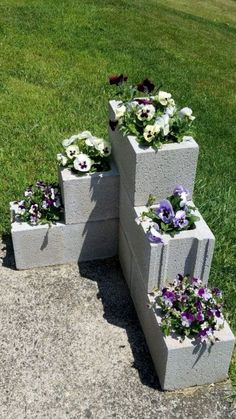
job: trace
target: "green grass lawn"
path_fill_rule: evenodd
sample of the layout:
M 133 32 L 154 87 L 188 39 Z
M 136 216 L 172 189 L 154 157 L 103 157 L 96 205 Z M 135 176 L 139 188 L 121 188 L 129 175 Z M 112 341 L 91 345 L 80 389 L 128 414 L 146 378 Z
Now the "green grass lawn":
M 134 83 L 146 77 L 163 84 L 163 90 L 171 92 L 179 105 L 191 107 L 196 117 L 196 138 L 200 148 L 200 153 L 194 199 L 216 237 L 216 246 L 210 279 L 210 283 L 223 288 L 231 325 L 236 333 L 236 175 L 235 112 L 236 2 L 231 0 L 197 0 L 193 2 L 186 0 L 151 0 L 147 2 L 139 0 L 93 0 L 1 0 L 0 7 L 0 165 L 1 170 L 0 189 L 0 233 L 8 233 L 10 228 L 8 205 L 10 201 L 19 198 L 25 186 L 39 179 L 56 180 L 56 153 L 60 151 L 61 140 L 81 130 L 89 129 L 98 136 L 107 136 L 107 110 L 108 90 L 106 86 L 108 74 L 125 72 Z M 236 362 L 231 363 L 231 375 L 236 387 Z

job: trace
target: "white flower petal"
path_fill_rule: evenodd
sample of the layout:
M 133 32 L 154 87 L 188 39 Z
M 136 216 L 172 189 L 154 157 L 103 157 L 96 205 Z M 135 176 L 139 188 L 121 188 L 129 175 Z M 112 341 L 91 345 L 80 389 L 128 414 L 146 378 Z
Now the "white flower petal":
M 89 169 L 90 171 L 92 165 L 92 161 L 89 157 L 88 155 L 81 153 L 75 158 L 74 162 L 74 166 L 75 170 L 77 170 L 81 172 L 89 172 Z

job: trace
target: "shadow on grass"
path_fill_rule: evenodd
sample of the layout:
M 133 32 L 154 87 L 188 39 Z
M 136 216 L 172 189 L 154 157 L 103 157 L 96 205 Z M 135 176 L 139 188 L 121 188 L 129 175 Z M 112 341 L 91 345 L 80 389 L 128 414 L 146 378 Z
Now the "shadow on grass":
M 10 234 L 5 234 L 1 237 L 0 238 L 0 267 L 1 265 L 3 266 L 14 270 L 16 269 L 15 262 L 13 247 L 11 236 Z
M 128 340 L 132 350 L 134 360 L 131 367 L 137 369 L 142 384 L 155 389 L 161 390 L 157 376 L 149 353 L 148 348 L 137 317 L 128 288 L 123 277 L 120 267 L 119 262 L 117 258 L 109 258 L 111 259 L 89 262 L 83 262 L 79 263 L 79 271 L 81 276 L 97 282 L 99 291 L 96 297 L 102 301 L 104 312 L 104 317 L 109 323 L 126 330 Z M 121 344 L 120 348 L 121 352 L 123 347 Z

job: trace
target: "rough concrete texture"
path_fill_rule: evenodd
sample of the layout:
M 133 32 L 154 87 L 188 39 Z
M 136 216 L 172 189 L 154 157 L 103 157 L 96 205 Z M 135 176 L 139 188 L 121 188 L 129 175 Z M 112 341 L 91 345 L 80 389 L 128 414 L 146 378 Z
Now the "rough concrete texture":
M 62 223 L 58 223 L 49 227 L 48 225 L 30 226 L 29 224 L 16 222 L 12 223 L 12 230 L 11 230 L 17 269 L 28 269 L 34 267 L 38 267 L 62 264 L 80 261 L 85 261 L 111 257 L 116 255 L 118 250 L 118 227 L 119 223 L 118 219 L 109 219 L 111 220 L 91 221 L 84 223 L 66 225 Z
M 186 187 L 189 191 L 191 197 L 193 193 L 199 149 L 197 144 L 193 139 L 179 143 L 164 144 L 159 150 L 155 150 L 151 147 L 140 146 L 134 136 L 124 136 L 117 128 L 113 132 L 109 127 L 109 136 L 113 149 L 113 156 L 119 169 L 121 180 L 126 183 L 127 192 L 133 206 L 138 206 L 145 205 L 148 199 L 148 195 L 152 194 L 156 196 L 158 200 L 163 199 L 172 194 L 174 187 L 180 184 Z M 114 121 L 114 110 L 117 106 L 119 102 L 113 100 L 109 102 L 109 118 Z
M 73 224 L 91 221 L 95 221 L 118 218 L 119 214 L 119 175 L 114 162 L 111 161 L 111 170 L 101 173 L 86 174 L 83 176 L 78 176 L 66 168 L 59 168 L 59 181 L 61 189 L 65 212 L 65 224 Z
M 0 415 L 1 419 L 76 419 L 85 418 L 108 419 L 112 418 L 127 419 L 179 418 L 230 419 L 235 417 L 235 410 L 228 398 L 231 391 L 230 382 L 177 392 L 161 392 L 152 362 L 125 283 L 116 259 L 71 265 L 19 271 L 14 270 L 12 251 L 8 248 L 7 257 L 4 242 L 0 247 L 0 254 L 3 258 L 3 265 L 0 269 L 0 364 Z
M 130 250 L 139 266 L 148 293 L 155 287 L 162 287 L 167 282 L 174 279 L 178 273 L 191 275 L 199 278 L 206 284 L 208 280 L 213 255 L 215 239 L 214 236 L 199 212 L 195 211 L 200 218 L 196 223 L 196 228 L 193 230 L 183 231 L 173 237 L 163 233 L 163 243 L 156 244 L 150 243 L 146 236 L 146 232 L 149 225 L 148 221 L 138 225 L 135 219 L 139 217 L 146 208 L 144 207 L 132 207 L 127 193 L 125 188 L 121 182 L 120 191 L 120 223 L 127 239 Z M 190 200 L 190 205 L 194 205 Z
M 231 359 L 234 346 L 234 336 L 227 323 L 222 330 L 215 332 L 217 340 L 214 345 L 208 344 L 200 345 L 191 340 L 186 338 L 182 343 L 176 337 L 170 336 L 164 337 L 159 326 L 161 321 L 160 312 L 148 308 L 148 306 L 153 300 L 145 291 L 141 275 L 137 265 L 133 259 L 132 269 L 131 290 L 131 295 L 150 351 L 158 376 L 162 389 L 168 390 L 172 390 L 213 383 L 226 379 Z

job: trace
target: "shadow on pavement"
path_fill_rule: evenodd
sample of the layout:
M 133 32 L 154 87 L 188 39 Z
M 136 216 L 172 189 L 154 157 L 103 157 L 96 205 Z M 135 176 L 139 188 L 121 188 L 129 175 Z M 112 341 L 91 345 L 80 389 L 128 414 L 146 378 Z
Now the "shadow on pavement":
M 129 343 L 131 347 L 134 359 L 132 366 L 138 371 L 142 384 L 155 389 L 161 390 L 158 380 L 144 336 L 142 332 L 128 288 L 126 284 L 117 258 L 112 258 L 105 260 L 79 263 L 79 271 L 81 276 L 97 282 L 99 291 L 96 297 L 102 301 L 104 312 L 104 317 L 109 323 L 121 328 L 125 329 L 127 334 Z
M 1 265 L 10 269 L 16 270 L 15 263 L 14 254 L 12 242 L 10 233 L 8 236 L 7 234 L 0 237 L 0 265 Z

